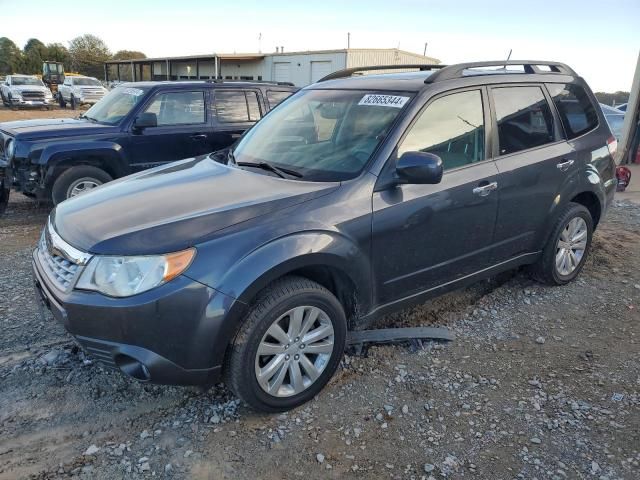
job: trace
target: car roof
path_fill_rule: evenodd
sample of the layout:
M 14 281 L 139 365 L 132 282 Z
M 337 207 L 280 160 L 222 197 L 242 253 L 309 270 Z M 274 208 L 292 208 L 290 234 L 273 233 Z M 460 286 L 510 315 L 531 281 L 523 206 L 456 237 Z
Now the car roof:
M 156 81 L 126 82 L 122 83 L 118 86 L 151 88 L 156 87 L 161 87 L 165 86 L 175 88 L 175 87 L 182 88 L 205 85 L 212 88 L 229 87 L 258 87 L 262 86 L 267 87 L 274 87 L 286 89 L 296 89 L 300 88 L 292 85 L 287 85 L 275 82 L 269 82 L 233 81 L 226 81 L 190 80 L 172 81 L 169 80 L 165 81 Z

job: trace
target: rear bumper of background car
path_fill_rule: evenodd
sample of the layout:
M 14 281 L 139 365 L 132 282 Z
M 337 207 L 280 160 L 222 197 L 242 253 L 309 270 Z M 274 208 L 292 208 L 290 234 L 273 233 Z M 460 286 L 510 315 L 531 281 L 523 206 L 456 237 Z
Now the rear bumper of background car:
M 111 298 L 95 292 L 78 291 L 62 292 L 52 285 L 39 262 L 36 249 L 32 263 L 35 287 L 39 297 L 58 322 L 62 324 L 88 356 L 100 362 L 107 367 L 117 369 L 140 381 L 163 384 L 180 385 L 198 385 L 215 383 L 220 379 L 222 359 L 227 346 L 227 338 L 220 333 L 227 318 L 226 313 L 235 300 L 215 290 L 183 276 L 147 292 L 129 298 Z

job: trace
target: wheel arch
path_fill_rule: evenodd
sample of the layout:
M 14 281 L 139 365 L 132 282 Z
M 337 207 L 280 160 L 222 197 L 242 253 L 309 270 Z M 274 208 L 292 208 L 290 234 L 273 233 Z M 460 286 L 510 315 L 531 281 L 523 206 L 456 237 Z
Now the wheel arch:
M 87 165 L 94 166 L 103 170 L 115 179 L 128 174 L 129 168 L 122 147 L 112 142 L 100 142 L 100 146 L 93 143 L 81 145 L 53 145 L 44 148 L 38 162 L 46 169 L 44 184 L 50 189 L 54 181 L 61 173 L 69 168 L 79 165 Z

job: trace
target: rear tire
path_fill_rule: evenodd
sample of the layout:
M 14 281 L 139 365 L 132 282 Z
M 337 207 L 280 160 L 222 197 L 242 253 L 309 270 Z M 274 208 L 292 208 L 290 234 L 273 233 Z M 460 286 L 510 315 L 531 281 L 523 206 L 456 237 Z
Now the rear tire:
M 73 94 L 72 94 L 70 98 L 70 105 L 72 110 L 76 110 L 77 108 L 77 103 L 75 98 Z
M 101 169 L 93 166 L 85 165 L 79 165 L 68 169 L 58 176 L 53 185 L 52 190 L 52 202 L 56 205 L 67 199 L 108 182 L 114 179 L 108 173 Z M 81 187 L 84 183 L 85 188 Z
M 583 268 L 591 246 L 593 231 L 593 219 L 588 209 L 582 205 L 571 202 L 564 209 L 558 218 L 538 261 L 530 267 L 532 275 L 539 282 L 551 285 L 563 285 L 573 280 Z
M 337 368 L 344 352 L 347 330 L 346 317 L 341 304 L 332 293 L 317 283 L 302 277 L 290 276 L 276 281 L 260 292 L 231 346 L 227 355 L 224 371 L 225 384 L 239 397 L 256 410 L 267 412 L 279 412 L 292 409 L 314 398 L 330 379 Z

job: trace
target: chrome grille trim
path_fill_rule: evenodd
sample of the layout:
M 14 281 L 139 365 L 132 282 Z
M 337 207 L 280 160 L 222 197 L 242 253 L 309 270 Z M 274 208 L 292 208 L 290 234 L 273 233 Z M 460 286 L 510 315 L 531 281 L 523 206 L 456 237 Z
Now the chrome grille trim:
M 53 229 L 51 222 L 49 220 L 42 233 L 37 250 L 37 256 L 42 269 L 47 277 L 57 289 L 67 293 L 72 290 L 83 268 L 91 257 L 91 255 L 80 251 L 65 242 Z

